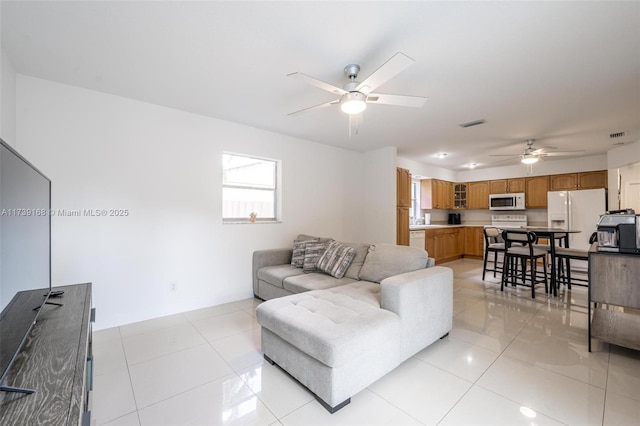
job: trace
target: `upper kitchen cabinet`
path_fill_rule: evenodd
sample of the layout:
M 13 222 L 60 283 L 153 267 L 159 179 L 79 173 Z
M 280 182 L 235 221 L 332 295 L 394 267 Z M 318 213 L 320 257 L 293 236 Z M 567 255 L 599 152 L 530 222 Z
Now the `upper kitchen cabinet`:
M 536 209 L 534 208 L 547 209 L 547 193 L 549 189 L 549 176 L 544 176 L 528 177 L 525 179 L 525 198 L 526 208 Z
M 549 190 L 553 191 L 562 190 L 575 190 L 588 189 L 607 188 L 608 180 L 607 170 L 600 170 L 602 171 L 597 171 L 573 173 L 554 175 L 550 175 L 550 186 Z
M 469 182 L 467 188 L 467 193 L 468 209 L 489 209 L 489 203 L 490 181 L 480 181 L 476 182 Z
M 452 208 L 453 192 L 453 183 L 434 179 L 421 180 L 421 209 L 448 209 Z
M 490 181 L 490 194 L 520 193 L 525 192 L 525 178 L 513 178 L 509 179 L 504 179 L 494 180 Z
M 467 194 L 467 189 L 468 183 L 453 183 L 453 209 L 468 209 Z
M 397 207 L 411 207 L 411 175 L 409 170 L 401 168 L 397 168 Z

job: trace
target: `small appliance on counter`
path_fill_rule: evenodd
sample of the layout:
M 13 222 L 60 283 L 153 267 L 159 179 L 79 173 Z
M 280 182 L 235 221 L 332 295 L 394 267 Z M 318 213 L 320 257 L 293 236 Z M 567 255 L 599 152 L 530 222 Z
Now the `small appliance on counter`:
M 459 213 L 452 213 L 448 214 L 448 224 L 461 224 L 461 214 Z
M 431 214 L 429 213 L 425 213 L 424 216 L 424 224 L 426 225 L 430 225 L 431 223 Z
M 640 215 L 636 215 L 632 209 L 611 211 L 601 216 L 597 226 L 598 246 L 598 251 L 640 254 Z

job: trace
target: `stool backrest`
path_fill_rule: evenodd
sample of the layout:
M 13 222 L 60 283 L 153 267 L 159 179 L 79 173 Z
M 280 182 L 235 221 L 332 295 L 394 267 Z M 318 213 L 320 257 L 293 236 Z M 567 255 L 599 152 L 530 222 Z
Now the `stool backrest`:
M 502 242 L 501 238 L 501 234 L 498 228 L 492 227 L 485 227 L 483 231 L 484 233 L 485 243 L 487 247 L 491 244 L 498 243 Z
M 528 246 L 530 256 L 533 256 L 533 243 L 537 241 L 537 237 L 535 233 L 531 231 L 525 232 L 527 233 L 508 231 L 510 230 L 503 230 L 502 235 L 505 242 L 505 250 L 507 250 L 511 247 L 513 243 L 518 243 L 524 246 Z

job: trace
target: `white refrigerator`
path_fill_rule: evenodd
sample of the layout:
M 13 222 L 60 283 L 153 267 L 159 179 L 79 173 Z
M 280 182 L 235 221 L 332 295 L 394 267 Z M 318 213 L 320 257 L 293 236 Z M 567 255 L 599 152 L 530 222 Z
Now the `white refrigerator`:
M 606 194 L 604 189 L 594 189 L 592 190 L 558 191 L 552 191 L 548 192 L 548 226 L 554 228 L 578 230 L 582 232 L 569 234 L 569 247 L 574 248 L 585 249 L 589 248 L 589 239 L 591 235 L 597 228 L 597 224 L 601 215 L 606 212 Z M 572 270 L 574 266 L 581 267 L 586 269 L 586 262 L 572 261 Z

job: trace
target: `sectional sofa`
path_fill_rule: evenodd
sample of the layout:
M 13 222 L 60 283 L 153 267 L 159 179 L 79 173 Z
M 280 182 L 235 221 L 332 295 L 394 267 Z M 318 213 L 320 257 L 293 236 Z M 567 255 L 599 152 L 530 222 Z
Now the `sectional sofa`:
M 253 257 L 253 283 L 255 296 L 267 301 L 257 307 L 257 319 L 262 328 L 262 350 L 267 361 L 278 365 L 314 393 L 322 405 L 332 413 L 349 403 L 351 397 L 433 342 L 447 335 L 452 327 L 453 293 L 453 274 L 450 268 L 435 266 L 424 250 L 396 245 L 342 243 L 300 234 L 291 248 L 255 251 Z M 325 247 L 319 255 L 316 247 Z M 325 259 L 333 252 L 332 261 Z M 300 255 L 303 251 L 302 268 Z

